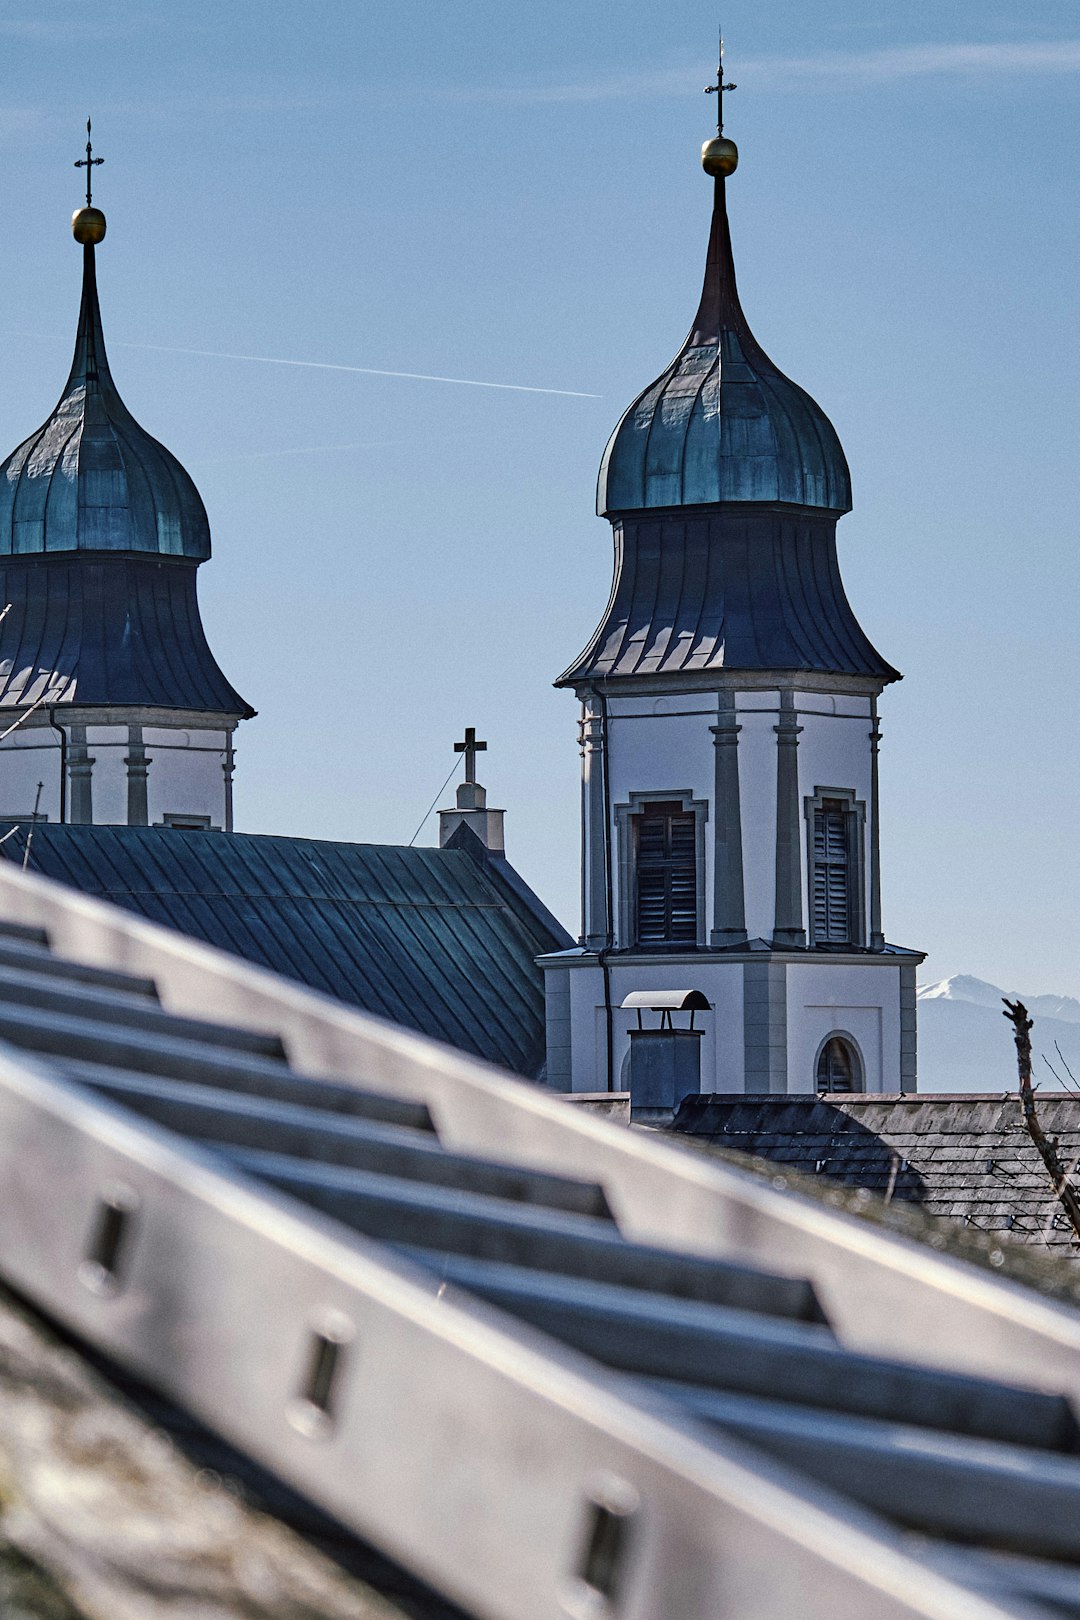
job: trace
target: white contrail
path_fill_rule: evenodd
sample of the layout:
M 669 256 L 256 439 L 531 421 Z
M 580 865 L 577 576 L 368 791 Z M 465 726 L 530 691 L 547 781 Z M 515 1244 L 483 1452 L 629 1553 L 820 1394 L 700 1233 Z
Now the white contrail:
M 504 383 L 350 365 L 186 348 L 143 343 L 121 342 L 112 339 L 110 346 L 211 358 L 278 365 L 411 380 L 415 380 L 499 390 L 592 399 L 598 399 L 604 396 L 580 391 Z
M 738 71 L 763 83 L 799 84 L 810 78 L 827 78 L 842 84 L 867 85 L 896 80 L 944 76 L 993 78 L 998 75 L 1066 75 L 1080 72 L 1080 39 L 1027 42 L 963 42 L 880 48 L 857 52 L 827 51 L 800 57 L 755 57 L 739 60 Z M 700 67 L 687 66 L 624 72 L 592 79 L 548 84 L 516 84 L 442 90 L 444 99 L 512 103 L 584 103 L 607 100 L 683 96 L 696 86 Z
M 370 441 L 303 447 L 293 447 L 255 452 L 243 452 L 224 457 L 205 458 L 193 458 L 188 465 L 202 467 L 224 465 L 253 460 L 352 451 L 413 443 L 412 440 L 397 439 L 388 441 Z

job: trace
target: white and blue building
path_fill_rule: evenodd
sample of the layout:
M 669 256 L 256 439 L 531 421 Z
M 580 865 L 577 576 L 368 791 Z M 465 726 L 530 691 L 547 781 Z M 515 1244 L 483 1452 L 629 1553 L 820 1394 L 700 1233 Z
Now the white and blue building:
M 671 1038 L 670 1103 L 687 1090 L 722 1093 L 902 1092 L 916 1088 L 915 970 L 923 955 L 886 943 L 881 905 L 878 698 L 900 675 L 869 642 L 846 596 L 837 563 L 835 525 L 852 506 L 849 469 L 837 433 L 819 405 L 776 367 L 751 332 L 738 298 L 722 174 L 715 189 L 704 289 L 689 335 L 671 364 L 627 409 L 606 447 L 599 474 L 598 511 L 613 527 L 616 569 L 608 607 L 589 645 L 557 682 L 581 702 L 583 921 L 578 947 L 545 957 L 549 1084 L 570 1091 L 638 1089 L 648 1037 L 634 1045 L 640 1012 L 622 1005 L 630 994 L 658 1006 L 675 991 L 698 991 L 694 1039 Z M 647 1008 L 640 1023 L 686 1025 L 686 1016 Z

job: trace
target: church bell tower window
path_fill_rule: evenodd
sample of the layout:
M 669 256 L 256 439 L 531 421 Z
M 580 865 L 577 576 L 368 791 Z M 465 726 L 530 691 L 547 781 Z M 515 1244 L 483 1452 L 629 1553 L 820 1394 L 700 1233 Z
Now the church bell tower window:
M 819 788 L 806 805 L 809 839 L 810 945 L 857 945 L 865 943 L 863 833 L 865 806 L 848 791 Z
M 637 839 L 636 881 L 636 944 L 643 945 L 697 944 L 698 934 L 697 882 L 697 816 L 677 801 L 659 801 L 647 804 L 635 819 Z
M 856 1092 L 863 1090 L 863 1073 L 859 1056 L 852 1042 L 838 1033 L 829 1037 L 823 1045 L 817 1059 L 815 1079 L 818 1095 Z

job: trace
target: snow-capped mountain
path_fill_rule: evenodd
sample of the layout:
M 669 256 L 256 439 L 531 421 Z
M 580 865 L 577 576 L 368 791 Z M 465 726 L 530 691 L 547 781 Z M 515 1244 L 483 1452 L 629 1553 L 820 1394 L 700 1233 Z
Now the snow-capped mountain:
M 1011 1026 L 1001 1017 L 1003 996 L 1018 1000 L 1016 992 L 1004 990 L 971 976 L 959 975 L 918 988 L 919 1090 L 930 1092 L 999 1092 L 1016 1089 L 1017 1077 Z M 1043 1090 L 1071 1089 L 1066 1064 L 1080 1085 L 1080 1000 L 1066 996 L 1044 995 L 1019 995 L 1035 1022 L 1032 1037 L 1035 1079 Z

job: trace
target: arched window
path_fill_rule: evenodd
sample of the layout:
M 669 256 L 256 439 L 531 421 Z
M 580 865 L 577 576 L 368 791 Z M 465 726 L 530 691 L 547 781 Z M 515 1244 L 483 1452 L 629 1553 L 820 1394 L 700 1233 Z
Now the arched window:
M 820 1095 L 861 1091 L 863 1087 L 862 1065 L 853 1042 L 841 1035 L 832 1035 L 824 1043 L 818 1055 L 815 1078 L 817 1091 Z

